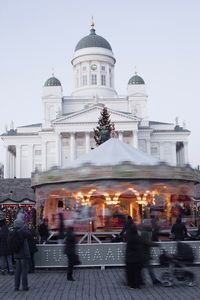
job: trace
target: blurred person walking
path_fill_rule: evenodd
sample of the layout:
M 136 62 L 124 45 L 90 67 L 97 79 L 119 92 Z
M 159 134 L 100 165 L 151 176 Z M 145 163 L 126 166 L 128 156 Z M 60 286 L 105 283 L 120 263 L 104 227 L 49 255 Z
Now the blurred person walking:
M 174 240 L 179 241 L 183 241 L 187 235 L 187 229 L 185 225 L 182 221 L 180 217 L 177 217 L 175 225 L 174 223 L 171 230 L 171 234 L 174 236 Z
M 134 224 L 134 222 L 131 216 L 129 215 L 128 215 L 125 223 L 122 230 L 119 235 L 120 235 L 121 239 L 122 237 L 123 239 L 124 235 L 126 236 L 128 232 L 132 227 Z
M 5 275 L 7 270 L 10 275 L 13 275 L 14 273 L 12 259 L 12 252 L 9 246 L 8 240 L 9 234 L 9 230 L 6 224 L 5 219 L 1 220 L 0 221 L 0 260 L 1 270 L 1 274 L 4 275 Z
M 159 244 L 151 241 L 151 239 L 150 232 L 143 230 L 141 234 L 141 236 L 143 244 L 143 251 L 144 255 L 143 268 L 147 269 L 148 272 L 153 284 L 155 285 L 161 283 L 159 279 L 156 276 L 153 269 L 152 265 L 150 264 L 151 256 L 151 247 L 159 247 Z
M 64 239 L 65 235 L 64 230 L 64 217 L 62 212 L 61 211 L 58 215 L 59 219 L 58 224 L 58 232 L 59 230 L 58 237 L 58 244 L 63 244 Z
M 127 241 L 125 257 L 126 268 L 127 284 L 132 288 L 140 288 L 141 285 L 143 281 L 141 271 L 142 271 L 142 267 L 144 260 L 143 243 L 142 239 L 138 234 L 136 226 L 134 225 L 135 224 L 131 225 L 127 231 L 126 239 Z
M 151 216 L 152 233 L 152 241 L 156 242 L 159 241 L 160 225 L 159 227 L 158 218 L 154 215 Z
M 34 229 L 33 227 L 30 231 L 30 235 L 28 237 L 28 242 L 30 254 L 29 265 L 29 273 L 34 273 L 35 269 L 35 264 L 34 255 L 38 250 L 36 243 L 36 237 L 37 237 Z
M 73 277 L 73 271 L 74 265 L 78 264 L 78 256 L 76 252 L 76 240 L 74 231 L 74 227 L 71 225 L 70 225 L 67 230 L 66 234 L 65 245 L 65 254 L 67 255 L 68 261 L 67 278 L 67 280 L 71 281 L 75 281 L 75 279 Z
M 40 237 L 40 244 L 45 244 L 47 242 L 49 234 L 48 225 L 48 219 L 43 219 L 42 223 L 38 226 L 38 230 Z

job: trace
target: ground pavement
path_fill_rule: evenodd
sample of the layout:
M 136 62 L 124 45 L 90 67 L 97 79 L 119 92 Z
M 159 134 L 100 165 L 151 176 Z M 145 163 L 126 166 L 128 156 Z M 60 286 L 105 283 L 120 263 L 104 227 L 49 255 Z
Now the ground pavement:
M 72 282 L 66 280 L 66 270 L 36 270 L 34 274 L 29 274 L 29 281 L 30 291 L 14 291 L 14 277 L 10 275 L 0 275 L 0 300 L 21 300 L 25 299 L 32 300 L 73 300 L 77 299 L 84 300 L 141 300 L 185 300 L 200 299 L 200 266 L 190 268 L 196 274 L 197 282 L 194 287 L 187 287 L 180 284 L 173 287 L 168 288 L 160 286 L 152 286 L 150 279 L 147 275 L 145 277 L 147 282 L 146 286 L 141 289 L 134 290 L 129 288 L 125 285 L 125 276 L 123 268 L 106 268 L 104 271 L 99 268 L 77 268 L 74 273 L 76 281 Z M 156 273 L 159 274 L 164 269 L 156 268 Z

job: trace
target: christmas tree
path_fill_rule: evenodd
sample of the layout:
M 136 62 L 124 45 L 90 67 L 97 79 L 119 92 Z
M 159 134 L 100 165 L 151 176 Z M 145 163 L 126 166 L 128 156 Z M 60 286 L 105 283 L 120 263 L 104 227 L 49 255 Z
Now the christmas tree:
M 98 124 L 96 128 L 95 130 L 94 128 L 94 138 L 97 146 L 102 144 L 104 142 L 110 138 L 110 134 L 112 129 L 112 123 L 111 125 L 110 115 L 108 112 L 106 107 L 104 106 L 101 112 L 99 119 Z

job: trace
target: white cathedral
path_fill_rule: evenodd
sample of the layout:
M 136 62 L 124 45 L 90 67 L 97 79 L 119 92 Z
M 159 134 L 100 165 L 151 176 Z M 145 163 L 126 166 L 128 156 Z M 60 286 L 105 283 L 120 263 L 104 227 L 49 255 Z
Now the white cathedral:
M 74 74 L 74 90 L 70 96 L 64 96 L 61 83 L 54 75 L 45 82 L 43 89 L 42 103 L 43 107 L 43 118 L 42 123 L 23 126 L 7 131 L 1 135 L 5 147 L 6 155 L 4 167 L 4 178 L 31 178 L 31 172 L 36 170 L 43 171 L 47 170 L 54 166 L 65 168 L 74 160 L 83 154 L 88 153 L 95 145 L 93 130 L 96 126 L 103 106 L 107 107 L 111 120 L 115 125 L 115 129 L 120 140 L 171 165 L 183 166 L 188 163 L 188 138 L 190 131 L 176 124 L 152 121 L 148 117 L 148 96 L 146 92 L 145 83 L 141 77 L 135 74 L 129 79 L 127 87 L 127 95 L 119 96 L 115 88 L 114 71 L 116 61 L 111 46 L 107 40 L 96 34 L 93 23 L 89 35 L 85 36 L 76 45 L 72 62 Z

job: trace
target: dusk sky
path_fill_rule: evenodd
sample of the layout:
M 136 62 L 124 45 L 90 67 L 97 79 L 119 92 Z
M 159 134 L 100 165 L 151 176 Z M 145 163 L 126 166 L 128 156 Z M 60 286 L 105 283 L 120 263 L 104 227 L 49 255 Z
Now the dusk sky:
M 15 127 L 42 122 L 42 88 L 45 82 L 51 75 L 53 67 L 55 75 L 62 83 L 64 96 L 70 95 L 74 88 L 71 60 L 77 43 L 83 37 L 89 34 L 91 17 L 94 17 L 96 33 L 107 39 L 112 47 L 116 59 L 115 76 L 115 88 L 119 95 L 125 95 L 129 78 L 133 75 L 136 67 L 138 73 L 144 80 L 147 86 L 148 100 L 149 120 L 173 123 L 178 116 L 180 126 L 185 120 L 187 129 L 191 130 L 191 135 L 189 139 L 189 160 L 193 167 L 197 167 L 200 163 L 200 140 L 199 136 L 200 80 L 200 0 L 194 0 L 99 0 L 75 0 L 71 1 L 63 0 L 8 0 L 1 2 L 0 17 L 0 35 L 1 39 L 0 56 L 0 96 L 1 106 L 0 129 L 1 135 L 5 130 L 6 124 L 9 130 L 12 119 Z M 3 143 L 0 141 L 0 162 L 4 163 Z

